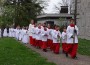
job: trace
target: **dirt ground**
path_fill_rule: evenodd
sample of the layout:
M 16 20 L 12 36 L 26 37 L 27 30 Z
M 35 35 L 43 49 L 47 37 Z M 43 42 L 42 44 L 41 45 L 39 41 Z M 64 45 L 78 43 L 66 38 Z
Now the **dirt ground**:
M 79 54 L 77 55 L 78 59 L 79 60 L 72 59 L 68 57 L 67 59 L 63 53 L 61 53 L 57 55 L 50 51 L 44 52 L 40 49 L 37 49 L 33 47 L 29 44 L 24 45 L 27 46 L 29 48 L 30 48 L 40 54 L 41 56 L 45 58 L 50 62 L 52 62 L 58 65 L 90 65 L 90 57 L 88 56 L 81 55 Z

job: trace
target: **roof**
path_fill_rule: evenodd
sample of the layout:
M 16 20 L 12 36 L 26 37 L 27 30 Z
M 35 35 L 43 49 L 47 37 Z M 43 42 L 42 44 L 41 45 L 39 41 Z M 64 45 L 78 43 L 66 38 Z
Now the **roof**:
M 41 18 L 48 17 L 73 17 L 73 15 L 69 14 L 45 14 L 37 16 L 37 18 Z

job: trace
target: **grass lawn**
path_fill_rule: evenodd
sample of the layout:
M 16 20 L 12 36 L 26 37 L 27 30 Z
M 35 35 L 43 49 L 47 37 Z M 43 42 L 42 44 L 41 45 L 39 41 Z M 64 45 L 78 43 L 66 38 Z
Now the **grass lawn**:
M 0 65 L 56 65 L 53 63 L 47 62 L 47 60 L 46 59 L 41 57 L 39 54 L 24 46 L 25 45 L 20 44 L 20 42 L 19 42 L 14 39 L 9 38 L 5 38 L 1 39 L 0 37 Z M 83 55 L 87 55 L 90 56 L 90 40 L 80 39 L 79 40 L 79 47 L 78 52 Z
M 56 65 L 54 63 L 46 62 L 48 61 L 44 58 L 43 58 L 37 53 L 28 48 L 26 48 L 26 47 L 15 40 L 10 38 L 5 38 L 1 39 L 0 37 L 0 65 Z
M 90 40 L 80 39 L 79 40 L 79 49 L 78 50 L 79 54 L 86 55 L 90 56 Z

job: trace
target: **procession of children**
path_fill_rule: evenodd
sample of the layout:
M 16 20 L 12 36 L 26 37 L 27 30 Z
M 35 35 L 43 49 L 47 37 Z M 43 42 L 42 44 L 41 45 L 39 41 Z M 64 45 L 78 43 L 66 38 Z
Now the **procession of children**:
M 49 50 L 56 54 L 59 54 L 61 50 L 62 50 L 62 51 L 65 55 L 67 58 L 69 54 L 71 57 L 72 58 L 74 59 L 78 57 L 75 56 L 77 55 L 78 43 L 78 28 L 74 23 L 74 19 L 70 19 L 70 25 L 66 28 L 67 27 L 63 27 L 63 31 L 61 34 L 60 29 L 61 28 L 57 25 L 51 26 L 51 24 L 41 23 L 34 23 L 34 20 L 31 20 L 31 24 L 30 22 L 29 27 L 28 26 L 24 27 L 23 25 L 22 29 L 20 26 L 15 27 L 17 28 L 10 27 L 9 29 L 9 33 L 7 33 L 7 28 L 4 29 L 3 36 L 6 37 L 10 37 L 14 38 L 19 41 L 20 41 L 25 44 L 27 44 L 27 43 L 34 47 L 38 49 L 40 49 L 44 52 L 48 52 L 48 50 Z M 0 38 L 1 36 L 1 28 L 0 30 Z M 60 44 L 61 43 L 62 45 L 62 49 L 59 47 L 61 47 Z

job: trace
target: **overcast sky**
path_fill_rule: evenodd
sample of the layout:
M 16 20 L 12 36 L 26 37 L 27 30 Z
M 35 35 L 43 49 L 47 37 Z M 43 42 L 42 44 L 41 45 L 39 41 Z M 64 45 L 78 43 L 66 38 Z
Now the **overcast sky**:
M 57 13 L 55 10 L 55 5 L 59 6 L 58 5 L 58 3 L 63 1 L 61 0 L 49 0 L 49 3 L 46 10 L 43 11 L 46 13 Z M 68 0 L 68 1 L 69 1 L 70 0 Z
M 45 13 L 55 13 L 54 10 L 54 6 L 58 4 L 59 1 L 60 3 L 60 0 L 50 0 L 48 4 L 47 9 L 46 8 Z

